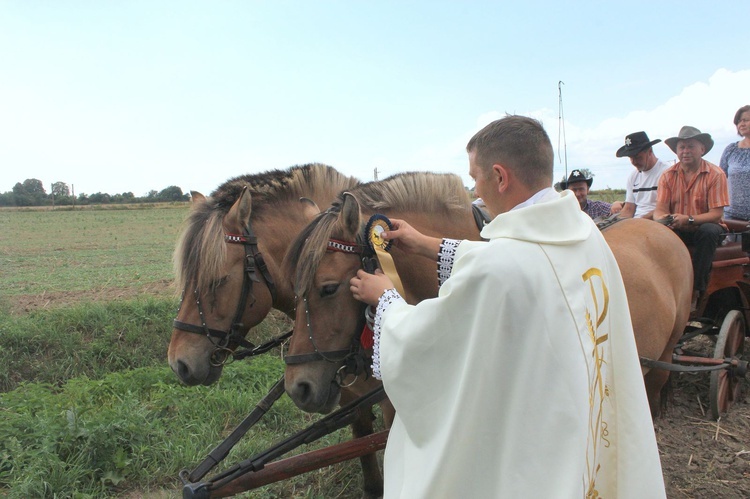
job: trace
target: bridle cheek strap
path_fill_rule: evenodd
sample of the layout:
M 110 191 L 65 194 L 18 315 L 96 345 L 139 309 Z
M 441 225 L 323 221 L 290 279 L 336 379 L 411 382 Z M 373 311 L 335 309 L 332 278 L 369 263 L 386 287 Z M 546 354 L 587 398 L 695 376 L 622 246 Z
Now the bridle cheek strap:
M 260 282 L 257 271 L 262 274 L 271 295 L 272 301 L 276 301 L 276 287 L 263 257 L 257 246 L 257 239 L 250 226 L 246 226 L 241 234 L 226 233 L 224 237 L 226 244 L 242 244 L 245 248 L 245 253 L 242 290 L 229 331 L 213 329 L 208 327 L 204 316 L 199 290 L 195 289 L 196 302 L 201 320 L 201 326 L 183 322 L 176 319 L 173 322 L 173 328 L 187 332 L 204 335 L 210 339 L 215 338 L 219 341 L 214 344 L 217 350 L 226 351 L 233 355 L 239 346 L 251 350 L 256 348 L 254 344 L 246 340 L 242 331 L 244 327 L 241 321 L 246 307 L 248 298 L 252 295 L 253 282 Z M 229 348 L 230 342 L 238 345 L 233 349 Z M 239 356 L 243 352 L 236 352 Z

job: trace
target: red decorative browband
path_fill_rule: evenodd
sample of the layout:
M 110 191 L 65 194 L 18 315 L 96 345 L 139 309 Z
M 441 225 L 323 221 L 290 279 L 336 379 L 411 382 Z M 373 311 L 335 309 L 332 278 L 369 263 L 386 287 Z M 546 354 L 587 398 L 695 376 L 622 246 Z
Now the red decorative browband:
M 333 239 L 329 239 L 327 246 L 328 251 L 336 251 L 344 253 L 355 254 L 362 254 L 364 250 L 363 246 L 359 244 L 342 241 Z

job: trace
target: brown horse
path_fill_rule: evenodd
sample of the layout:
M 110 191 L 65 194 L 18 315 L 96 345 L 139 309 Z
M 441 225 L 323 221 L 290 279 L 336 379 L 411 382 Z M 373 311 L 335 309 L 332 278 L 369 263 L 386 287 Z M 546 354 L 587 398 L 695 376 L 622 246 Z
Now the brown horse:
M 252 327 L 260 323 L 273 307 L 292 317 L 295 299 L 290 280 L 282 278 L 281 264 L 287 249 L 296 235 L 319 212 L 317 205 L 329 205 L 341 191 L 355 188 L 360 181 L 343 175 L 331 167 L 318 163 L 234 178 L 221 185 L 208 198 L 193 192 L 193 206 L 174 253 L 176 281 L 183 294 L 168 352 L 169 364 L 180 380 L 189 385 L 211 384 L 221 376 L 224 362 Z M 376 458 L 371 455 L 361 458 L 365 498 L 382 496 L 382 477 Z M 373 433 L 373 419 L 370 412 L 362 411 L 352 425 L 353 434 L 358 437 Z M 341 403 L 354 400 L 355 394 L 346 392 Z
M 361 352 L 357 345 L 364 323 L 364 306 L 353 298 L 349 288 L 349 281 L 362 265 L 362 222 L 375 213 L 406 219 L 423 233 L 462 239 L 479 239 L 479 232 L 473 215 L 471 201 L 460 177 L 448 174 L 405 173 L 377 182 L 363 184 L 347 193 L 342 193 L 332 207 L 319 215 L 297 238 L 289 250 L 285 266 L 290 275 L 295 274 L 295 291 L 299 298 L 294 329 L 286 357 L 285 387 L 287 392 L 298 407 L 308 412 L 328 413 L 338 403 L 342 384 L 351 382 L 351 376 L 341 376 L 352 357 L 359 357 L 358 366 L 370 365 L 369 352 Z M 403 253 L 394 247 L 392 253 L 394 263 L 404 285 L 407 302 L 414 303 L 438 295 L 435 263 L 421 257 Z M 380 383 L 371 377 L 362 376 L 348 388 L 354 392 L 365 393 Z M 330 250 L 328 243 L 330 239 L 351 242 L 352 251 Z M 389 414 L 384 414 L 388 423 Z
M 252 327 L 262 322 L 272 307 L 292 316 L 294 307 L 294 295 L 289 281 L 281 278 L 280 266 L 286 251 L 294 237 L 318 212 L 317 205 L 299 202 L 302 197 L 324 205 L 333 201 L 341 190 L 355 187 L 360 181 L 343 175 L 332 167 L 320 164 L 308 164 L 287 169 L 237 177 L 229 180 L 217 188 L 208 198 L 194 191 L 192 209 L 174 252 L 176 283 L 183 296 L 168 350 L 169 364 L 181 381 L 188 385 L 211 384 L 219 378 L 226 358 Z
M 617 223 L 604 230 L 603 234 L 618 262 L 626 289 L 639 357 L 671 363 L 673 350 L 683 333 L 689 318 L 693 284 L 693 275 L 690 255 L 685 245 L 673 231 L 661 224 L 642 219 L 628 219 Z M 644 380 L 652 415 L 657 416 L 662 406 L 661 393 L 670 374 L 667 370 L 644 368 Z
M 295 288 L 298 296 L 305 298 L 298 305 L 294 331 L 287 355 L 309 354 L 313 351 L 340 351 L 352 343 L 362 328 L 363 306 L 353 299 L 349 289 L 349 280 L 361 266 L 358 252 L 331 251 L 330 240 L 350 242 L 353 249 L 362 241 L 362 221 L 375 212 L 406 220 L 417 229 L 429 235 L 457 238 L 478 237 L 469 213 L 467 200 L 455 194 L 453 198 L 435 187 L 419 187 L 387 181 L 363 185 L 353 191 L 351 196 L 343 196 L 325 213 L 316 218 L 294 243 L 287 254 L 287 267 L 296 267 Z M 671 230 L 651 221 L 636 219 L 622 221 L 605 230 L 604 235 L 611 247 L 623 274 L 639 355 L 670 363 L 672 351 L 688 320 L 692 286 L 691 262 L 687 249 Z M 327 412 L 335 405 L 340 380 L 337 374 L 343 363 L 319 361 L 286 365 L 286 391 L 299 407 L 310 412 Z M 405 300 L 411 304 L 437 295 L 436 264 L 426 259 L 403 254 L 394 246 L 392 255 L 406 292 Z M 668 376 L 666 371 L 644 369 L 644 379 L 653 416 L 659 412 L 661 390 Z M 459 199 L 458 207 L 450 208 L 452 199 Z

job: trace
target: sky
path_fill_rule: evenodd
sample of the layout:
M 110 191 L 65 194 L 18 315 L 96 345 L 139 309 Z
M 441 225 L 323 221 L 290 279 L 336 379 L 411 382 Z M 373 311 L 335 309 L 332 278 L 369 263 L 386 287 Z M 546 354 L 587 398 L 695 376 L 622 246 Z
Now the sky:
M 717 164 L 725 146 L 739 139 L 732 121 L 736 109 L 750 102 L 750 57 L 746 46 L 750 5 L 747 0 L 710 2 L 659 0 L 549 2 L 427 1 L 158 1 L 0 0 L 0 193 L 29 178 L 41 179 L 48 193 L 53 182 L 65 182 L 78 194 L 133 192 L 138 197 L 174 185 L 208 194 L 228 178 L 314 162 L 325 163 L 365 181 L 407 171 L 454 172 L 471 188 L 465 144 L 477 130 L 508 112 L 541 119 L 555 148 L 555 181 L 575 168 L 587 168 L 595 174 L 592 188 L 623 188 L 632 165 L 614 154 L 628 133 L 645 130 L 652 139 L 674 137 L 685 124 L 711 134 L 716 144 L 705 158 Z M 653 147 L 658 157 L 670 162 L 676 157 L 662 142 Z

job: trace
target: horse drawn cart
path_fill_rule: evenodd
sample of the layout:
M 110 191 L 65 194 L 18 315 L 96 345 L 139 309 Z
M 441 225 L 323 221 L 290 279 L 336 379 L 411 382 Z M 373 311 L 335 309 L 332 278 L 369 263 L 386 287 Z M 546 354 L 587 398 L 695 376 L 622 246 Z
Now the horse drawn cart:
M 747 373 L 749 363 L 743 358 L 745 338 L 750 332 L 750 224 L 742 221 L 725 221 L 728 228 L 724 245 L 718 247 L 714 260 L 707 290 L 699 300 L 697 310 L 686 327 L 685 332 L 674 350 L 671 364 L 641 358 L 641 365 L 676 372 L 710 371 L 710 414 L 714 420 L 719 419 L 740 396 L 741 380 Z M 711 356 L 690 351 L 688 342 L 700 334 L 715 337 L 715 345 Z

